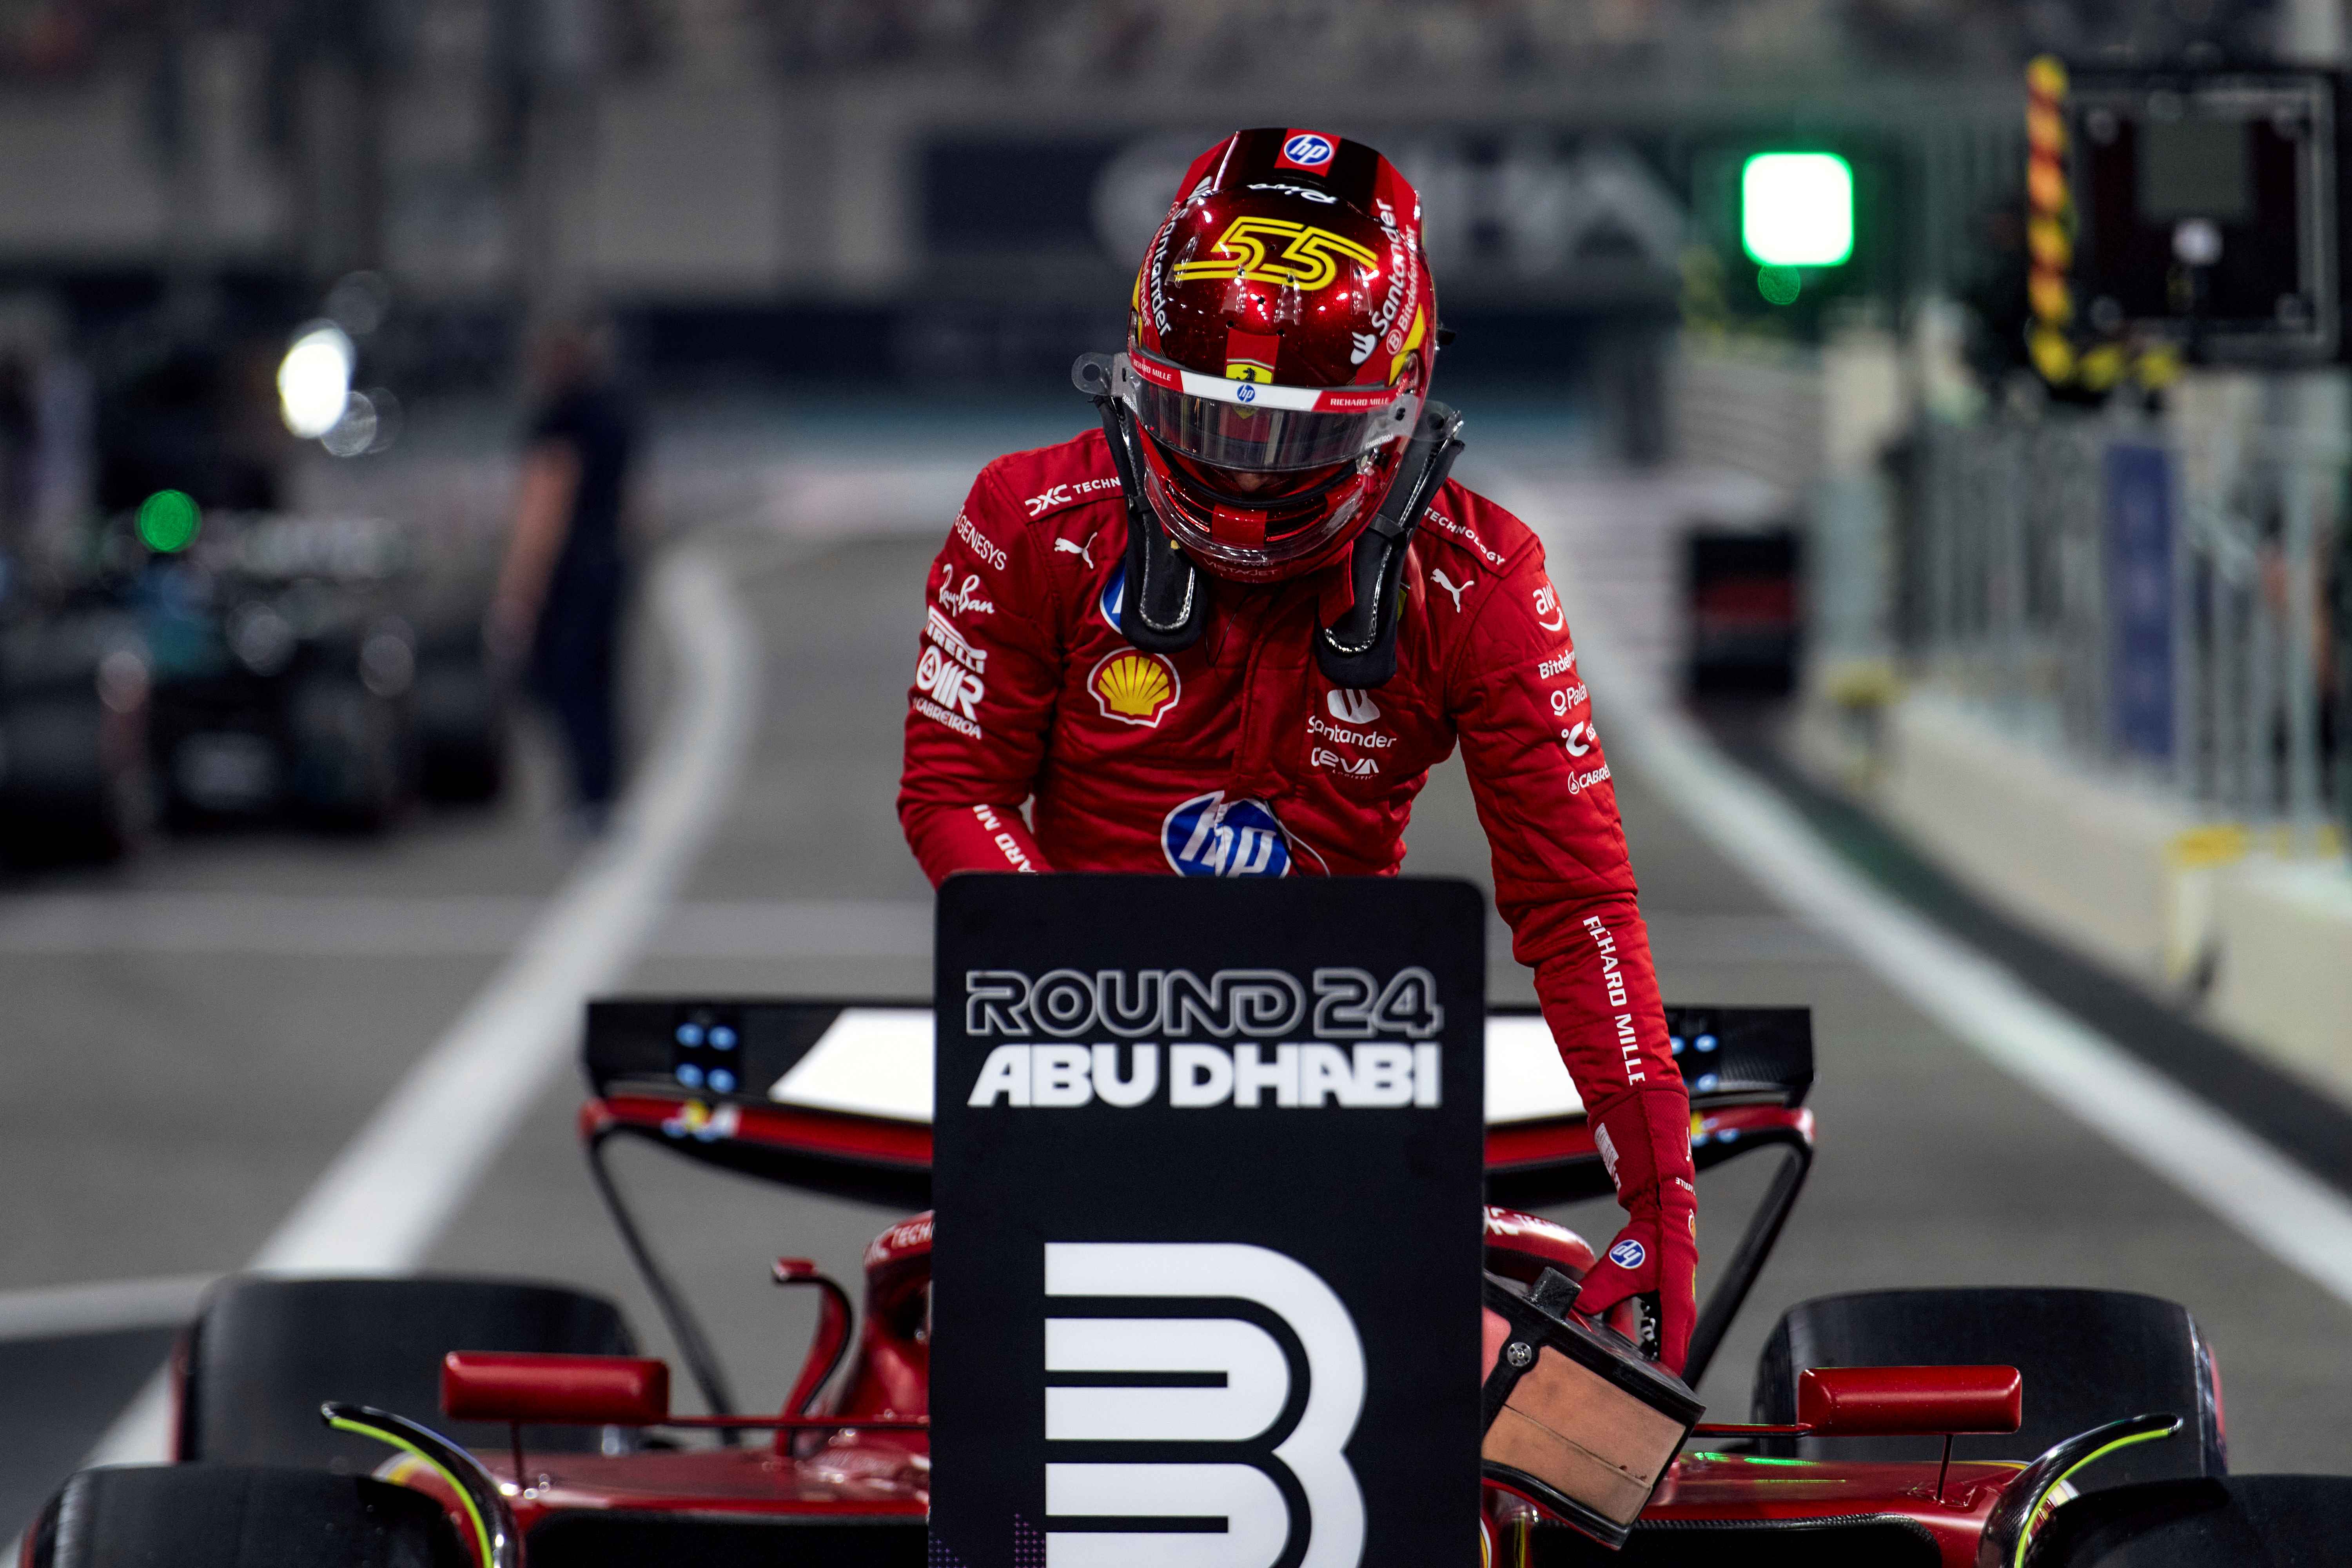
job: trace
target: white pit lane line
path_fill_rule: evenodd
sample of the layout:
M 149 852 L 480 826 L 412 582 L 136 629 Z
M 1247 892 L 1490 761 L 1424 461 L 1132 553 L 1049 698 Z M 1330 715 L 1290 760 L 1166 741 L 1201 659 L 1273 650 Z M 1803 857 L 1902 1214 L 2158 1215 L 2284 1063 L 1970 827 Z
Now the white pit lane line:
M 253 1259 L 252 1270 L 294 1274 L 396 1274 L 415 1268 L 577 1042 L 582 1005 L 625 973 L 722 816 L 757 722 L 758 643 L 751 623 L 714 552 L 690 544 L 667 556 L 649 584 L 653 609 L 677 659 L 676 700 L 605 839 L 557 892 L 506 963 L 414 1068 Z M 169 1454 L 169 1393 L 160 1372 L 102 1438 L 86 1464 L 158 1462 Z
M 1803 920 L 1841 942 L 1942 1027 L 2039 1092 L 2338 1300 L 2352 1306 L 2352 1203 L 2234 1121 L 2026 987 L 2011 973 L 1962 944 L 1855 872 L 1772 792 L 1730 761 L 1658 685 L 1612 658 L 1607 618 L 1581 598 L 1559 542 L 1565 536 L 1542 490 L 1521 481 L 1489 483 L 1487 492 L 1535 527 L 1556 560 L 1552 576 L 1580 637 L 1579 661 L 1595 691 L 1605 691 L 1612 748 L 1643 763 L 1645 781 L 1668 797 L 1690 826 Z

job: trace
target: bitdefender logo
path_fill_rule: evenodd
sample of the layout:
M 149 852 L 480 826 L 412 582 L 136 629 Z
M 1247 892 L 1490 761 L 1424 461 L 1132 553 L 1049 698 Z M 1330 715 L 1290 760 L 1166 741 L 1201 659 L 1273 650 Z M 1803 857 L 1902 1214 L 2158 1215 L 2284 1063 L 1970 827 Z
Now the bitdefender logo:
M 1367 1365 L 1361 1338 L 1343 1302 L 1318 1275 L 1294 1258 L 1267 1247 L 1229 1243 L 1045 1243 L 1045 1296 L 1080 1311 L 1090 1299 L 1109 1310 L 1045 1319 L 1045 1444 L 1087 1446 L 1045 1463 L 1046 1563 L 1226 1563 L 1240 1568 L 1292 1561 L 1300 1568 L 1356 1568 L 1365 1549 L 1366 1512 L 1361 1487 L 1345 1454 L 1366 1402 Z M 1250 1317 L 1196 1315 L 1200 1301 L 1236 1302 L 1256 1310 Z M 1256 1318 L 1259 1312 L 1286 1331 L 1288 1346 Z

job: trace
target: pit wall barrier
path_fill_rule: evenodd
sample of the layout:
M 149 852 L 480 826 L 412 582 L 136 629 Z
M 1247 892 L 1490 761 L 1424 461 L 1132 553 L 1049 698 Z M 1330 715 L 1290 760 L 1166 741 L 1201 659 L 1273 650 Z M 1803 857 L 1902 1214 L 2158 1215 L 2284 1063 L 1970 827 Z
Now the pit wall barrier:
M 2336 829 L 2325 826 L 2298 845 L 2284 827 L 2257 828 L 2201 817 L 2163 790 L 2095 773 L 2021 735 L 1993 710 L 1931 688 L 1903 689 L 1884 673 L 1849 669 L 1813 682 L 1794 731 L 1796 754 L 1810 773 L 1869 806 L 1958 880 L 2006 913 L 2143 984 L 2318 1089 L 2352 1106 L 2352 879 Z

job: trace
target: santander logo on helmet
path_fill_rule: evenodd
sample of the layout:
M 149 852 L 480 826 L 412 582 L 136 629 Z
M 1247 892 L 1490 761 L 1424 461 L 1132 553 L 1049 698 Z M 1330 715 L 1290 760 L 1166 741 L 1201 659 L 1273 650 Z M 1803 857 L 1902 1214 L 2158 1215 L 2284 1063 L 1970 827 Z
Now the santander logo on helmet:
M 1367 144 L 1294 126 L 1242 131 L 1200 155 L 1178 186 L 1175 203 L 1146 252 L 1135 290 L 1128 355 L 1140 490 L 1159 522 L 1192 562 L 1213 574 L 1250 583 L 1289 578 L 1337 561 L 1375 514 L 1397 478 L 1430 383 L 1436 340 L 1435 294 L 1423 254 L 1420 198 L 1391 163 Z

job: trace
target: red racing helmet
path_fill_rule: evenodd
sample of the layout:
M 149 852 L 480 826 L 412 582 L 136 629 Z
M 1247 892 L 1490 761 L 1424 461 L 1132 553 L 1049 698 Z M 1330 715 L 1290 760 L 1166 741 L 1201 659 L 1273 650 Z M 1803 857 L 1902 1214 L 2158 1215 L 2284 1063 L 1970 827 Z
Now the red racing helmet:
M 1419 196 L 1388 161 L 1369 146 L 1307 129 L 1243 130 L 1196 159 L 1147 253 L 1135 285 L 1129 350 L 1115 365 L 1112 382 L 1139 436 L 1143 499 L 1188 557 L 1216 575 L 1252 583 L 1290 577 L 1337 560 L 1372 517 L 1393 482 L 1428 390 L 1435 344 L 1435 300 L 1422 250 Z

